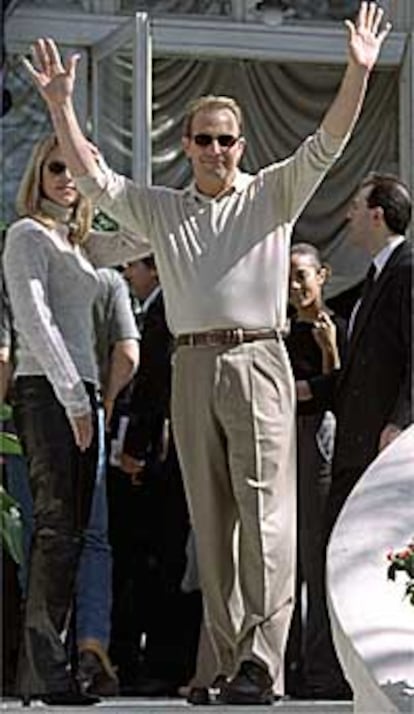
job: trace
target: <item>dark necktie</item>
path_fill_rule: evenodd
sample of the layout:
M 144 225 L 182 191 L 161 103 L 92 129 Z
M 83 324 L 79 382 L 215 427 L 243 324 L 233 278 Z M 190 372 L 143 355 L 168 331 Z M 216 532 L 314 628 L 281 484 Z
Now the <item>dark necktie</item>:
M 365 280 L 363 284 L 359 305 L 355 315 L 354 322 L 352 327 L 351 336 L 355 334 L 357 325 L 361 320 L 366 308 L 368 302 L 368 298 L 375 283 L 375 278 L 377 270 L 375 264 L 376 263 L 371 263 L 366 275 Z
M 375 282 L 375 278 L 377 270 L 375 264 L 376 263 L 371 263 L 366 275 L 362 290 L 361 297 L 361 305 L 365 301 L 371 290 Z

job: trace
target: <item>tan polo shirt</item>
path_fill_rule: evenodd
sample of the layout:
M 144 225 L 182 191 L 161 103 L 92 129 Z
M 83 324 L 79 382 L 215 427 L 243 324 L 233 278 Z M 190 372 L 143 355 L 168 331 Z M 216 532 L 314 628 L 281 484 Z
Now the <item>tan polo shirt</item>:
M 226 194 L 214 199 L 200 194 L 193 184 L 180 190 L 163 187 L 140 187 L 129 179 L 106 169 L 95 179 L 79 176 L 76 181 L 79 190 L 128 230 L 147 236 L 154 250 L 164 292 L 169 329 L 174 335 L 231 327 L 284 329 L 287 307 L 290 239 L 295 222 L 332 164 L 341 153 L 348 138 L 335 139 L 320 128 L 317 133 L 305 140 L 293 155 L 281 162 L 270 165 L 254 175 L 238 172 L 232 187 Z M 137 237 L 137 249 L 143 241 Z

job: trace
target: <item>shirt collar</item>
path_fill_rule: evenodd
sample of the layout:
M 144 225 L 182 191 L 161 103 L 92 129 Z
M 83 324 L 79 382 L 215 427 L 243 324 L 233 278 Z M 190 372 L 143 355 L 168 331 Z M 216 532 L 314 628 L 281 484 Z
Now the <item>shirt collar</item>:
M 158 285 L 153 290 L 141 304 L 141 311 L 145 313 L 156 299 L 161 291 L 161 287 L 162 286 Z
M 375 265 L 376 269 L 376 278 L 380 274 L 394 250 L 405 240 L 405 237 L 401 235 L 391 236 L 390 238 L 385 246 L 374 256 L 373 261 Z
M 237 170 L 232 184 L 228 191 L 224 194 L 220 194 L 219 198 L 225 195 L 230 195 L 235 192 L 240 193 L 251 183 L 254 178 L 253 176 L 247 173 Z M 190 183 L 183 191 L 193 197 L 205 201 L 209 201 L 214 200 L 215 197 L 208 196 L 199 191 L 197 187 L 194 178 Z

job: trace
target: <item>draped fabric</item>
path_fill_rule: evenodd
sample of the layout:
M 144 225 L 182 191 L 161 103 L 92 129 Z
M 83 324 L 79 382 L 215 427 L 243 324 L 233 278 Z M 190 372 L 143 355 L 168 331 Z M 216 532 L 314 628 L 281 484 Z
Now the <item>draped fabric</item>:
M 253 12 L 260 16 L 260 8 L 283 8 L 286 18 L 313 19 L 328 18 L 339 19 L 352 16 L 359 4 L 359 0 L 263 0 L 246 0 L 245 6 L 248 14 Z M 116 0 L 113 4 L 121 13 L 130 14 L 139 11 L 146 11 L 152 14 L 166 14 L 170 13 L 181 14 L 226 15 L 230 16 L 234 14 L 236 5 L 240 7 L 242 0 Z M 20 0 L 19 5 L 45 8 L 49 7 L 55 9 L 58 4 L 68 10 L 102 13 L 109 12 L 112 3 L 105 0 Z M 382 5 L 388 11 L 391 0 L 382 0 Z
M 189 181 L 190 168 L 181 149 L 181 125 L 187 102 L 197 96 L 208 93 L 233 95 L 244 109 L 247 146 L 242 168 L 253 172 L 271 162 L 287 157 L 308 134 L 315 130 L 338 88 L 344 67 L 301 64 L 282 64 L 245 60 L 199 60 L 158 56 L 153 63 L 153 92 L 152 167 L 153 183 L 181 187 Z M 398 69 L 380 69 L 372 75 L 362 116 L 342 157 L 332 169 L 301 217 L 295 230 L 294 240 L 314 242 L 322 251 L 323 258 L 331 264 L 334 274 L 327 293 L 335 294 L 355 283 L 366 271 L 366 259 L 350 242 L 346 234 L 346 210 L 360 180 L 371 170 L 383 170 L 398 173 Z M 17 185 L 34 141 L 50 129 L 48 118 L 27 74 L 16 59 L 11 57 L 8 84 L 13 94 L 13 107 L 1 122 L 3 137 L 2 217 L 11 221 Z M 132 152 L 132 62 L 130 53 L 124 51 L 104 60 L 99 73 L 99 144 L 110 165 L 130 175 Z
M 303 138 L 315 130 L 338 89 L 344 67 L 235 60 L 197 60 L 166 57 L 154 59 L 153 86 L 152 168 L 153 183 L 181 187 L 190 179 L 190 168 L 181 149 L 181 126 L 187 102 L 203 93 L 229 94 L 238 100 L 244 110 L 247 148 L 242 164 L 243 169 L 253 172 L 275 160 L 281 160 L 293 152 Z M 398 173 L 398 70 L 378 70 L 372 75 L 363 113 L 343 156 L 331 171 L 304 212 L 295 229 L 294 240 L 315 243 L 333 269 L 333 277 L 326 293 L 333 294 L 340 292 L 359 280 L 366 271 L 366 257 L 352 245 L 347 237 L 346 214 L 350 200 L 360 181 L 369 171 L 378 170 Z M 106 60 L 101 72 L 101 91 L 100 143 L 111 164 L 128 174 L 131 164 L 131 107 L 125 99 L 129 94 L 132 72 L 131 62 L 124 54 Z
M 51 124 L 43 101 L 35 90 L 30 77 L 21 62 L 18 56 L 8 56 L 7 67 L 7 86 L 12 96 L 12 107 L 0 121 L 0 134 L 2 157 L 2 169 L 0 173 L 1 217 L 2 221 L 9 223 L 15 216 L 15 203 L 18 186 L 27 162 L 34 144 L 38 139 L 51 131 Z

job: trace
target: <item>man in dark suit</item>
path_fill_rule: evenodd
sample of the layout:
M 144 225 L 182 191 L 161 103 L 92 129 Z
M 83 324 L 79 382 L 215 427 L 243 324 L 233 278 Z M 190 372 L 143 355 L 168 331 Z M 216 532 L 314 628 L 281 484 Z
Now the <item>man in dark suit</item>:
M 361 475 L 381 450 L 389 444 L 412 420 L 412 290 L 413 246 L 404 236 L 411 218 L 411 199 L 408 189 L 395 176 L 372 174 L 364 181 L 351 206 L 349 216 L 351 238 L 371 255 L 372 260 L 369 279 L 361 300 L 355 307 L 350 319 L 348 330 L 348 347 L 343 366 L 336 381 L 335 402 L 337 428 L 333 468 L 333 478 L 327 513 L 327 527 L 330 531 L 346 499 Z
M 194 669 L 201 610 L 200 595 L 192 597 L 183 593 L 180 587 L 186 564 L 186 546 L 189 529 L 189 519 L 179 466 L 170 428 L 171 362 L 174 340 L 166 324 L 164 302 L 153 254 L 127 265 L 124 274 L 141 306 L 136 316 L 141 335 L 139 368 L 135 378 L 128 408 L 129 421 L 122 448 L 121 468 L 130 478 L 119 478 L 112 487 L 113 537 L 115 544 L 114 570 L 113 655 L 120 667 L 120 676 L 123 692 L 149 696 L 174 694 L 180 685 L 188 680 Z M 132 668 L 131 647 L 136 648 L 141 639 L 141 649 Z
M 410 222 L 412 202 L 408 188 L 393 175 L 370 174 L 363 182 L 352 203 L 348 214 L 351 240 L 366 250 L 372 260 L 361 298 L 356 304 L 349 320 L 347 349 L 341 369 L 334 374 L 313 380 L 309 383 L 297 382 L 298 399 L 313 398 L 322 402 L 329 396 L 332 400 L 337 421 L 331 485 L 326 514 L 326 532 L 327 540 L 349 494 L 370 463 L 413 420 L 412 405 L 412 289 L 413 245 L 404 235 Z M 329 623 L 327 619 L 327 632 L 321 632 L 320 642 L 315 643 L 314 671 L 308 676 L 315 683 L 320 681 L 320 692 L 326 687 L 322 680 L 340 691 L 345 691 L 333 648 L 326 638 L 329 633 Z

